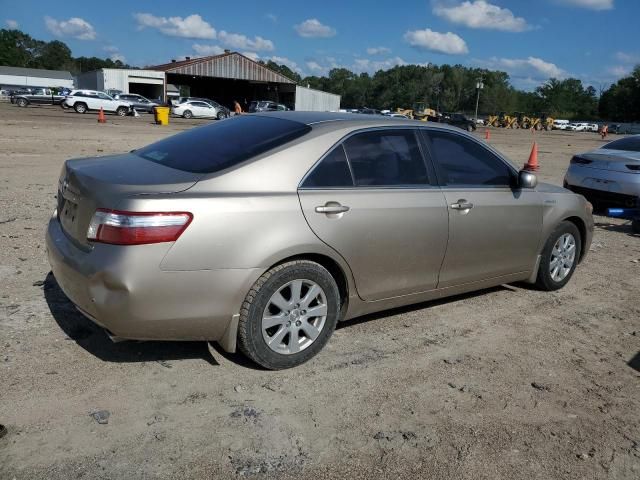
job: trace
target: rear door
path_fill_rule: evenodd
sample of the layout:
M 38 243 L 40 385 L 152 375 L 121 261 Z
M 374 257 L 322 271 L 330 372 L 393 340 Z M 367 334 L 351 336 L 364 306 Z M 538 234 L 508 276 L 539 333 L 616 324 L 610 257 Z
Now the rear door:
M 363 300 L 372 301 L 431 290 L 437 287 L 439 271 L 447 244 L 447 210 L 444 195 L 435 182 L 435 175 L 430 164 L 425 164 L 417 129 L 386 128 L 357 132 L 333 148 L 306 177 L 298 191 L 303 211 L 309 225 L 316 235 L 340 254 L 350 266 L 354 275 L 358 293 Z
M 517 173 L 513 167 L 473 137 L 452 131 L 427 129 L 425 133 L 447 204 L 449 221 L 449 237 L 447 250 L 440 274 L 438 287 L 444 288 L 531 270 L 537 256 L 542 226 L 542 198 L 535 190 L 516 188 Z

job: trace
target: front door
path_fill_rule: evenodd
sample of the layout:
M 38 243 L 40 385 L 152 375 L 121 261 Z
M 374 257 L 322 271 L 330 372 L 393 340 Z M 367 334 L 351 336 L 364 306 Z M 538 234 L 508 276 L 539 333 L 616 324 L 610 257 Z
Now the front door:
M 448 247 L 439 278 L 439 287 L 444 288 L 531 270 L 538 254 L 542 225 L 542 197 L 534 190 L 521 189 L 514 187 L 517 176 L 514 169 L 484 145 L 466 135 L 433 129 L 428 131 L 430 151 L 434 159 L 447 204 L 449 219 L 449 236 Z
M 446 250 L 448 215 L 444 196 L 440 188 L 431 181 L 417 138 L 416 129 L 375 129 L 356 134 L 334 148 L 305 179 L 298 193 L 306 220 L 316 235 L 344 258 L 352 270 L 359 296 L 364 300 L 371 301 L 432 290 L 437 287 L 438 273 Z

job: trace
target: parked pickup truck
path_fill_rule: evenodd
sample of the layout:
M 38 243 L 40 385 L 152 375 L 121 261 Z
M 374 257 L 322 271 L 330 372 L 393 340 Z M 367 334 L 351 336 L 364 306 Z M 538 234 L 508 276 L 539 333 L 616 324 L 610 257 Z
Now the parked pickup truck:
M 12 96 L 11 102 L 21 107 L 26 107 L 31 104 L 44 105 L 60 105 L 66 97 L 64 96 L 55 94 L 51 89 L 45 88 L 35 88 L 28 92 L 24 92 L 18 93 Z

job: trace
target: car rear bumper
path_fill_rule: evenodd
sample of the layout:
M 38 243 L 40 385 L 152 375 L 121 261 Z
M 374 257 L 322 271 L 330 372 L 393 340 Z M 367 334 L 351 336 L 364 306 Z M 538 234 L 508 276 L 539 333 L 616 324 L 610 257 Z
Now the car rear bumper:
M 234 315 L 238 313 L 243 300 L 250 287 L 263 272 L 258 269 L 231 269 L 184 271 L 162 271 L 159 264 L 172 244 L 161 244 L 137 246 L 121 246 L 98 244 L 90 252 L 79 249 L 63 232 L 58 219 L 54 217 L 50 220 L 46 236 L 47 255 L 53 274 L 62 290 L 83 314 L 115 336 L 125 339 L 152 340 L 219 340 L 224 337 Z
M 636 198 L 640 196 L 640 175 L 631 173 L 617 172 L 617 171 L 583 167 L 571 165 L 565 177 L 565 183 L 569 189 L 590 199 L 604 201 L 619 204 L 630 205 L 634 204 Z

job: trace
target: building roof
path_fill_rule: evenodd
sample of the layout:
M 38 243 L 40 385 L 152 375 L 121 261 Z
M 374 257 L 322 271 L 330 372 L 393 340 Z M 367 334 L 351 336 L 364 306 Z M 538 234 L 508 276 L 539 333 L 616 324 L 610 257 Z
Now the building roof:
M 219 78 L 223 78 L 280 83 L 295 84 L 296 82 L 281 74 L 237 52 L 226 52 L 219 55 L 176 61 L 170 63 L 148 67 L 147 68 L 151 70 L 160 70 L 168 73 Z
M 40 69 L 26 68 L 20 67 L 0 66 L 0 75 L 5 75 L 25 77 L 44 78 L 66 80 L 73 80 L 73 77 L 70 72 L 64 71 Z

